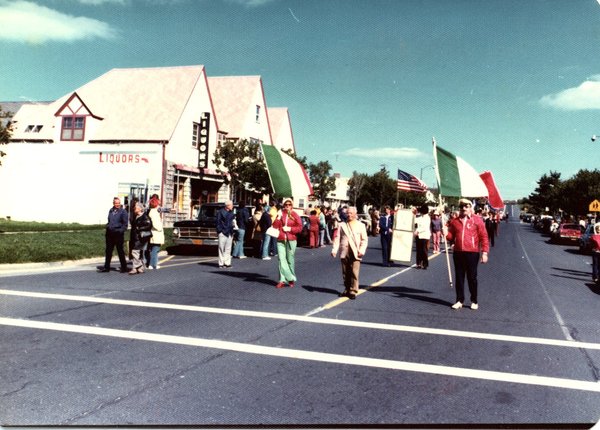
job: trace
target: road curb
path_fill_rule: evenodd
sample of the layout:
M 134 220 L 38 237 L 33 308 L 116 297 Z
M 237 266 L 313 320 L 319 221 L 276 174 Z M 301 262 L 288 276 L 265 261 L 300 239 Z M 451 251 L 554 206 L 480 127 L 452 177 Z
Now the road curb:
M 55 269 L 61 269 L 77 267 L 93 264 L 102 265 L 104 262 L 104 257 L 93 257 L 84 259 L 49 262 L 28 263 L 8 264 L 0 264 L 0 275 L 5 274 L 11 274 L 32 272 L 40 270 Z M 169 254 L 165 251 L 161 251 L 158 255 L 163 257 Z M 115 260 L 115 257 L 113 257 L 113 264 Z

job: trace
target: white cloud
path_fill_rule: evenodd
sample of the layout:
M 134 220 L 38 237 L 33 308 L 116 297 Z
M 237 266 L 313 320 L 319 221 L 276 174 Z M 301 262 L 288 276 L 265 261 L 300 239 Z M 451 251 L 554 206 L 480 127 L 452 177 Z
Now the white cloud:
M 414 148 L 402 147 L 384 147 L 380 148 L 352 148 L 342 152 L 340 152 L 341 155 L 367 159 L 400 160 L 421 158 L 427 156 L 424 153 Z
M 2 28 L 0 39 L 19 42 L 25 42 L 38 44 L 50 41 L 57 41 L 70 42 L 85 39 L 102 38 L 109 39 L 115 37 L 117 32 L 109 25 L 101 21 L 85 17 L 77 17 L 59 12 L 55 10 L 27 1 L 8 2 L 0 0 L 0 28 Z
M 545 106 L 565 110 L 581 110 L 600 109 L 600 75 L 596 75 L 589 78 L 577 87 L 567 89 L 555 94 L 546 95 L 540 99 L 540 103 Z
M 226 0 L 233 3 L 235 3 L 240 4 L 250 8 L 251 7 L 260 7 L 273 2 L 277 1 L 279 0 Z
M 126 4 L 126 0 L 76 0 L 80 3 L 85 5 L 89 5 L 96 6 L 106 4 L 118 4 L 122 5 Z

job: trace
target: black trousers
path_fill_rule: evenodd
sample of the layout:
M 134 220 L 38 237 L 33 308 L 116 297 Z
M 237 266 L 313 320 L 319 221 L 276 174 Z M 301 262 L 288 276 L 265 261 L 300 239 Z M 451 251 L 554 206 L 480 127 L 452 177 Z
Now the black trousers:
M 467 279 L 470 295 L 471 303 L 478 303 L 477 291 L 478 287 L 477 271 L 480 255 L 478 252 L 472 252 L 454 251 L 453 256 L 455 271 L 455 284 L 457 301 L 463 303 L 465 298 L 464 293 L 464 285 L 465 275 Z
M 110 269 L 110 265 L 114 249 L 116 247 L 122 271 L 127 269 L 127 263 L 124 250 L 124 233 L 111 231 L 107 230 L 105 235 L 106 239 L 105 260 L 104 269 Z
M 392 237 L 391 233 L 388 232 L 387 234 L 382 233 L 380 234 L 380 238 L 382 249 L 382 263 L 385 267 L 386 266 L 390 263 L 390 257 Z
M 429 239 L 423 239 L 417 238 L 416 245 L 416 254 L 417 264 L 427 269 L 428 265 L 428 247 Z

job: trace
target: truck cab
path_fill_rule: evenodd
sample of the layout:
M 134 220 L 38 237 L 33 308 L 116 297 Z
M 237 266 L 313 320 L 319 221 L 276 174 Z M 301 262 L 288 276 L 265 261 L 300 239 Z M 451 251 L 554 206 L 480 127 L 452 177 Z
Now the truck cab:
M 226 203 L 223 202 L 219 203 L 204 203 L 199 207 L 197 219 L 178 221 L 173 224 L 173 240 L 176 245 L 218 246 L 218 234 L 216 228 L 216 219 L 218 211 L 224 207 Z M 238 206 L 234 205 L 234 212 Z

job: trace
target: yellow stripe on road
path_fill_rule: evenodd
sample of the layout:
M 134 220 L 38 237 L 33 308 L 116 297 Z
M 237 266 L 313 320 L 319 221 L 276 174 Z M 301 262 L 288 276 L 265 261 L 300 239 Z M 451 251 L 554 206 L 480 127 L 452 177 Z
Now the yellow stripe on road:
M 128 306 L 176 310 L 180 311 L 199 312 L 247 317 L 274 319 L 360 328 L 393 331 L 469 338 L 474 339 L 554 346 L 600 350 L 600 344 L 567 340 L 528 337 L 464 331 L 379 323 L 346 320 L 316 317 L 308 315 L 299 315 L 232 309 L 198 306 L 116 299 L 100 297 L 54 294 L 0 289 L 0 294 L 4 295 L 46 299 L 97 303 Z
M 284 348 L 270 347 L 243 343 L 168 335 L 86 326 L 6 318 L 0 318 L 0 325 L 100 336 L 200 347 L 276 357 L 315 361 L 319 362 L 387 369 L 483 380 L 541 386 L 595 392 L 600 392 L 600 383 L 588 381 L 491 371 L 415 363 L 385 359 L 379 359 Z

